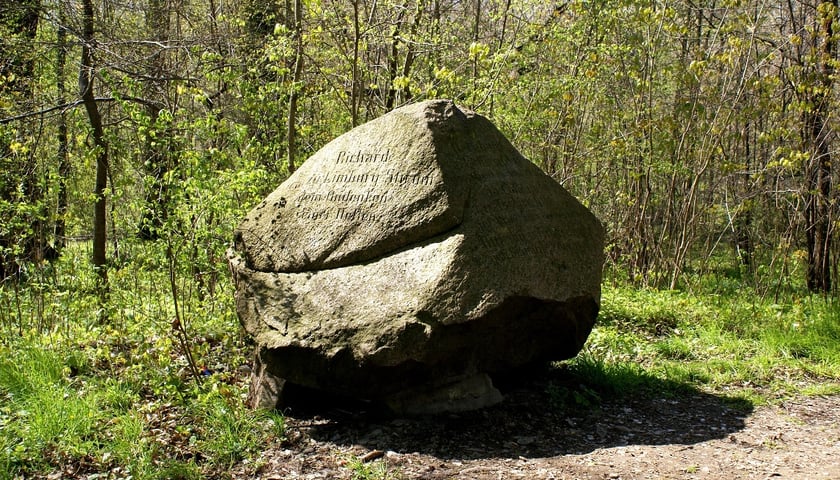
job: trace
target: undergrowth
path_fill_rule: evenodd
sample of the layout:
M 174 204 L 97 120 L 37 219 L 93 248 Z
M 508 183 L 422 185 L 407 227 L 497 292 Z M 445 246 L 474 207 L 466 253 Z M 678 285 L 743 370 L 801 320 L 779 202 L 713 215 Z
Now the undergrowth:
M 109 478 L 162 479 L 224 478 L 230 467 L 285 436 L 283 415 L 271 412 L 252 412 L 243 407 L 248 377 L 246 356 L 250 354 L 234 314 L 229 283 L 221 277 L 213 292 L 191 290 L 192 272 L 179 272 L 181 324 L 188 342 L 178 341 L 167 271 L 152 244 L 146 250 L 136 249 L 132 258 L 111 271 L 107 323 L 99 323 L 91 268 L 67 254 L 58 262 L 32 274 L 28 284 L 11 285 L 7 281 L 0 293 L 0 480 L 37 477 L 49 472 L 68 478 L 83 478 L 91 474 Z M 198 375 L 189 367 L 189 357 L 196 361 Z

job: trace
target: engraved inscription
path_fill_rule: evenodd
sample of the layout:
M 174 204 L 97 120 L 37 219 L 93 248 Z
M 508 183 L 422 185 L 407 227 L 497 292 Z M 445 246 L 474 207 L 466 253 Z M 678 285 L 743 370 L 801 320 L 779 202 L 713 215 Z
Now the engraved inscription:
M 337 156 L 336 163 L 362 163 L 383 162 L 387 162 L 390 158 L 390 150 L 387 150 L 383 153 L 376 153 L 360 151 L 352 152 L 340 151 Z
M 387 165 L 393 158 L 390 148 L 383 151 L 347 150 L 339 151 L 334 159 L 335 171 L 326 173 L 316 173 L 297 184 L 298 192 L 293 201 L 297 209 L 295 217 L 305 220 L 323 220 L 327 219 L 350 222 L 364 222 L 377 221 L 383 212 L 388 212 L 387 206 L 395 202 L 396 198 L 393 194 L 393 188 L 418 186 L 419 187 L 435 185 L 435 171 L 423 172 L 417 171 L 401 172 Z

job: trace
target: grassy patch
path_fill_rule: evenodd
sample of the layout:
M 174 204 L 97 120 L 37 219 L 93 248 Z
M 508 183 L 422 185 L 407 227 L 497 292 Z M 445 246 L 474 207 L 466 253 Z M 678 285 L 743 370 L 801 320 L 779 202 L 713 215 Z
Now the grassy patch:
M 783 303 L 755 296 L 746 288 L 726 294 L 647 290 L 609 284 L 604 288 L 601 315 L 584 353 L 569 364 L 587 372 L 595 385 L 606 383 L 619 391 L 640 386 L 640 371 L 670 385 L 684 385 L 735 398 L 737 402 L 747 400 L 756 403 L 803 394 L 840 392 L 840 315 L 835 301 L 817 296 L 793 297 Z
M 0 479 L 38 476 L 72 470 L 75 477 L 93 473 L 106 474 L 111 478 L 156 479 L 218 478 L 235 463 L 253 455 L 284 436 L 283 415 L 249 411 L 243 404 L 248 376 L 238 370 L 249 353 L 236 321 L 228 284 L 218 285 L 215 296 L 192 289 L 193 271 L 177 272 L 179 302 L 187 340 L 179 341 L 172 324 L 173 304 L 166 271 L 148 268 L 148 264 L 160 263 L 154 248 L 135 246 L 134 261 L 126 260 L 120 269 L 112 270 L 107 324 L 97 324 L 97 303 L 90 287 L 93 274 L 86 265 L 63 258 L 35 284 L 0 285 L 0 400 Z M 187 353 L 194 359 L 201 376 L 193 376 Z
M 350 470 L 353 480 L 400 480 L 402 476 L 399 471 L 391 468 L 385 459 L 379 459 L 371 462 L 367 462 L 360 458 L 353 456 L 346 463 L 346 467 Z

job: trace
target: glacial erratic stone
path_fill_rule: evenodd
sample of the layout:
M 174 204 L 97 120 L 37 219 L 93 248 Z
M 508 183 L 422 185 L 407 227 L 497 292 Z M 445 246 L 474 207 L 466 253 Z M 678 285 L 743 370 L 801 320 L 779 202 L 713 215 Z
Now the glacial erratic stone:
M 228 255 L 236 287 L 236 302 L 239 319 L 258 344 L 252 387 L 252 405 L 263 407 L 282 400 L 282 385 L 287 382 L 342 395 L 382 401 L 398 411 L 427 413 L 483 407 L 502 398 L 487 377 L 534 362 L 566 359 L 577 355 L 591 330 L 599 308 L 604 231 L 597 218 L 553 180 L 523 157 L 487 119 L 443 99 L 403 107 L 342 135 L 316 153 L 248 215 L 235 232 L 234 247 Z

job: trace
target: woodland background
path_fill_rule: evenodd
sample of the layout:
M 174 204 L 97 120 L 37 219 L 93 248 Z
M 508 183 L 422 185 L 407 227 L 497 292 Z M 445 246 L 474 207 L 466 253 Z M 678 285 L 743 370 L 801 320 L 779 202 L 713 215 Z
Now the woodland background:
M 252 202 L 274 187 L 320 146 L 348 129 L 407 102 L 446 97 L 489 117 L 507 134 L 515 146 L 595 211 L 609 229 L 608 260 L 634 283 L 674 288 L 687 280 L 686 273 L 710 268 L 715 258 L 742 269 L 755 285 L 773 289 L 798 275 L 812 291 L 832 292 L 837 284 L 835 133 L 838 2 L 834 1 L 650 1 L 620 0 L 537 2 L 527 0 L 281 1 L 174 0 L 104 1 L 4 0 L 0 9 L 0 163 L 0 272 L 5 279 L 33 262 L 56 255 L 71 239 L 93 239 L 93 262 L 103 270 L 127 254 L 120 244 L 130 237 L 154 239 L 174 233 L 187 238 L 199 276 L 225 270 L 221 256 L 233 226 Z
M 840 337 L 837 167 L 839 0 L 236 0 L 0 0 L 0 478 L 247 478 L 262 467 L 257 454 L 269 445 L 295 449 L 281 412 L 249 412 L 243 405 L 251 346 L 238 328 L 225 254 L 239 219 L 308 157 L 333 138 L 402 104 L 445 97 L 490 118 L 521 152 L 593 210 L 607 228 L 605 280 L 599 321 L 582 355 L 559 368 L 576 379 L 546 387 L 546 409 L 594 408 L 605 399 L 702 391 L 743 407 L 795 395 L 840 393 Z

